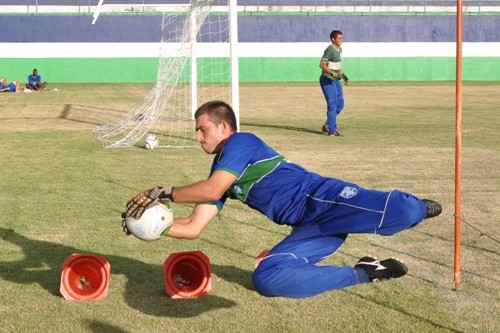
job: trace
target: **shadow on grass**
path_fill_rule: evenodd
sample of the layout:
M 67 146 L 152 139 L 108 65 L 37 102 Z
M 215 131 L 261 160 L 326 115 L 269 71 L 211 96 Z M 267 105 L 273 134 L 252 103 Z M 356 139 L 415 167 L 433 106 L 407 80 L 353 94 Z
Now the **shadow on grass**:
M 345 290 L 346 293 L 356 296 L 363 300 L 367 302 L 371 302 L 379 306 L 382 306 L 389 309 L 393 310 L 410 317 L 426 323 L 434 327 L 439 331 L 453 332 L 458 333 L 464 333 L 464 331 L 452 328 L 446 325 L 441 324 L 430 319 L 410 312 L 411 311 L 400 307 L 388 305 L 388 302 L 385 301 L 383 297 L 375 296 L 377 297 L 368 297 L 358 293 L 349 291 L 350 290 Z
M 95 125 L 101 125 L 103 122 L 93 122 L 86 119 L 76 119 L 71 117 L 72 111 L 80 111 L 84 112 L 87 116 L 93 113 L 97 116 L 100 116 L 103 112 L 108 113 L 126 114 L 126 111 L 114 110 L 108 108 L 90 107 L 92 106 L 69 104 L 65 104 L 60 114 L 57 118 L 69 121 L 84 123 Z
M 172 299 L 166 295 L 163 271 L 163 265 L 153 265 L 122 256 L 109 255 L 98 253 L 107 259 L 111 266 L 110 293 L 113 288 L 113 275 L 122 274 L 127 277 L 124 298 L 129 306 L 145 314 L 170 317 L 194 317 L 202 313 L 222 308 L 229 308 L 237 305 L 234 301 L 211 295 L 196 299 Z M 92 254 L 75 248 L 45 241 L 34 240 L 21 235 L 10 229 L 0 228 L 0 239 L 1 239 L 21 248 L 25 257 L 21 260 L 0 262 L 0 279 L 22 284 L 38 284 L 54 296 L 62 297 L 59 292 L 62 264 L 67 257 L 74 253 Z M 236 267 L 212 265 L 212 272 L 218 276 L 229 281 L 241 284 L 246 288 L 250 288 L 248 279 L 251 273 Z
M 490 241 L 498 243 L 495 239 L 489 236 L 479 232 L 474 236 L 481 238 L 478 242 L 482 243 L 480 245 L 471 243 L 463 242 L 461 246 L 465 247 L 482 252 L 490 253 L 491 254 L 500 255 L 500 252 L 493 248 L 488 248 L 486 241 Z M 446 238 L 442 236 L 429 233 L 430 232 L 415 231 L 421 234 L 432 238 L 436 238 L 442 241 L 450 243 L 450 246 L 455 243 L 455 238 Z
M 65 104 L 62 108 L 61 112 L 58 116 L 54 117 L 44 117 L 37 115 L 17 117 L 13 117 L 3 118 L 3 120 L 49 120 L 60 119 L 71 122 L 88 124 L 93 125 L 101 125 L 107 122 L 99 121 L 92 121 L 88 120 L 89 116 L 93 114 L 95 118 L 99 118 L 104 114 L 108 115 L 111 114 L 115 114 L 120 115 L 127 114 L 128 111 L 116 110 L 105 108 L 92 107 L 83 105 Z M 78 115 L 77 114 L 74 118 L 71 114 L 78 111 L 81 112 L 80 119 L 77 119 Z
M 285 130 L 301 132 L 315 134 L 323 135 L 321 131 L 318 130 L 318 131 L 305 128 L 295 127 L 283 125 L 272 125 L 257 123 L 251 123 L 245 122 L 240 124 L 242 126 L 250 126 L 264 128 L 270 128 L 281 129 Z
M 85 322 L 87 327 L 88 327 L 90 332 L 103 333 L 101 332 L 114 333 L 126 333 L 127 331 L 120 328 L 119 327 L 108 324 L 101 321 L 91 320 L 86 320 Z

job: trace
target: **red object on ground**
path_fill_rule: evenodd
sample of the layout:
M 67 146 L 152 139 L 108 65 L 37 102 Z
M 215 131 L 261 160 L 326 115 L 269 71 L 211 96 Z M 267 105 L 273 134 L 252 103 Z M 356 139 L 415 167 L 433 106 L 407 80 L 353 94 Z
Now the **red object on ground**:
M 109 287 L 110 275 L 110 265 L 106 259 L 102 256 L 97 255 L 81 254 L 75 253 L 66 258 L 63 264 L 61 277 L 60 292 L 66 300 L 102 300 L 107 296 Z
M 264 250 L 256 257 L 255 262 L 255 267 L 256 269 L 258 265 L 259 265 L 262 260 L 270 251 L 269 249 L 266 249 Z
M 188 251 L 184 252 L 171 253 L 164 263 L 164 272 L 166 293 L 172 298 L 197 298 L 205 295 L 212 289 L 211 280 L 211 270 L 209 258 L 202 251 Z

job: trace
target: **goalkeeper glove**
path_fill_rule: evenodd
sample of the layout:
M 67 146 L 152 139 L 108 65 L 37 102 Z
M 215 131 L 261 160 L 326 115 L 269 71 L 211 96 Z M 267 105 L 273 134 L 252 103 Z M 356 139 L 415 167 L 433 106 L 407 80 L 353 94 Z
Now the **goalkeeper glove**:
M 126 224 L 125 215 L 127 213 L 123 212 L 122 215 L 122 220 L 121 225 L 122 223 L 122 229 L 124 233 L 128 236 L 132 234 L 131 233 L 128 229 Z
M 344 74 L 343 73 L 342 78 L 343 80 L 345 85 L 349 85 L 349 78 Z
M 125 217 L 133 216 L 138 219 L 140 218 L 146 208 L 156 201 L 167 202 L 173 202 L 172 191 L 173 187 L 156 187 L 151 189 L 144 191 L 138 194 L 128 202 L 126 206 Z

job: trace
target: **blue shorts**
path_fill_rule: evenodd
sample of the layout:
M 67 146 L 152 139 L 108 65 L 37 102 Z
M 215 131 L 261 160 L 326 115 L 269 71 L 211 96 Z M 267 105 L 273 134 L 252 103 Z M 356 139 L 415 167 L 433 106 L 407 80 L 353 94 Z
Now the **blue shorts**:
M 11 83 L 7 85 L 5 85 L 1 83 L 0 84 L 0 89 L 7 88 L 8 86 L 9 90 L 9 91 L 6 92 L 15 92 L 16 88 L 14 83 Z

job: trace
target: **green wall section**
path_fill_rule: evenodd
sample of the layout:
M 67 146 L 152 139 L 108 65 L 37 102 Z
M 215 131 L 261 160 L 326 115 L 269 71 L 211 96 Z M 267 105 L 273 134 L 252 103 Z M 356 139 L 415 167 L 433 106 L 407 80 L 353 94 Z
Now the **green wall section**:
M 17 59 L 1 58 L 0 63 L 0 76 L 6 76 L 8 81 L 19 80 L 24 83 L 33 68 L 37 68 L 44 81 L 55 83 L 151 83 L 156 81 L 158 59 L 154 58 L 52 58 L 34 59 L 26 58 Z M 450 81 L 455 80 L 455 70 L 456 66 L 454 57 L 428 58 L 395 57 L 393 58 L 350 58 L 344 59 L 342 67 L 352 81 Z M 316 82 L 320 76 L 319 58 L 240 58 L 239 62 L 240 72 L 240 82 Z M 463 59 L 463 80 L 472 81 L 500 81 L 500 58 L 494 57 L 472 57 Z M 227 61 L 224 65 L 218 64 L 217 70 L 228 66 Z M 206 64 L 211 59 L 201 59 L 202 63 Z M 221 59 L 216 59 L 219 64 Z M 185 68 L 190 68 L 188 63 Z M 228 68 L 224 68 L 225 73 Z
M 4 58 L 0 60 L 0 76 L 6 76 L 8 81 L 19 80 L 25 83 L 28 76 L 32 72 L 33 68 L 37 68 L 44 81 L 56 83 L 148 83 L 156 81 L 158 62 L 158 58 L 32 58 L 9 59 Z
M 342 67 L 352 81 L 451 81 L 456 79 L 456 63 L 454 57 L 432 58 L 421 58 L 395 57 L 393 58 L 350 58 L 342 60 Z M 317 81 L 320 75 L 319 58 L 240 58 L 240 82 L 310 82 Z M 500 81 L 500 58 L 488 57 L 480 58 L 463 58 L 463 79 L 473 81 Z

